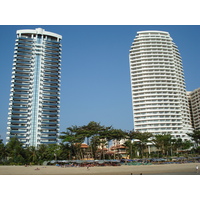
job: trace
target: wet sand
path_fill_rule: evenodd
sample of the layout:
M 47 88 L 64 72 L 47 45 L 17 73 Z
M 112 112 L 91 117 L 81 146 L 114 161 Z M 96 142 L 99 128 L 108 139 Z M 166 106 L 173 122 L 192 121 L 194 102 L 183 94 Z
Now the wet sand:
M 186 164 L 173 164 L 151 165 L 129 166 L 124 165 L 120 166 L 114 166 L 94 167 L 90 167 L 89 170 L 85 167 L 69 167 L 45 166 L 27 166 L 29 167 L 21 166 L 0 166 L 0 175 L 132 175 L 140 175 L 142 172 L 142 175 L 197 175 L 196 172 L 195 166 L 199 164 L 197 163 L 188 163 Z M 40 168 L 37 171 L 36 168 Z M 199 173 L 197 174 L 200 174 L 200 170 Z

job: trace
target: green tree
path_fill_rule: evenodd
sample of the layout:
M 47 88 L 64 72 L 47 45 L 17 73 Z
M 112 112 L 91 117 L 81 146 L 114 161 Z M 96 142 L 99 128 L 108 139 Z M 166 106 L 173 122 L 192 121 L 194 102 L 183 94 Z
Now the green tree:
M 180 138 L 177 139 L 171 138 L 172 149 L 177 153 L 178 153 L 178 150 L 182 147 L 183 143 L 182 139 Z
M 136 135 L 135 131 L 131 131 L 126 133 L 126 137 L 127 141 L 124 143 L 127 148 L 128 154 L 131 160 L 133 157 L 134 156 L 136 156 L 136 152 L 137 148 L 135 143 L 133 143 L 133 139 L 137 136 L 134 135 Z
M 137 147 L 139 151 L 141 158 L 142 158 L 144 154 L 144 150 L 147 148 L 147 144 L 149 141 L 149 139 L 154 135 L 151 133 L 147 132 L 143 132 L 143 133 L 138 131 L 134 132 L 136 131 L 133 131 L 129 133 L 130 136 L 129 137 L 133 138 L 138 140 L 139 141 L 134 141 L 134 143 Z
M 191 148 L 193 145 L 193 143 L 191 141 L 187 140 L 183 142 L 182 147 L 183 150 L 187 150 Z
M 78 128 L 77 133 L 79 135 L 81 135 L 87 139 L 87 143 L 89 146 L 89 139 L 94 136 L 96 135 L 97 136 L 106 137 L 108 135 L 109 131 L 112 127 L 106 127 L 102 125 L 99 125 L 101 124 L 93 121 L 92 121 L 90 122 L 86 125 L 82 126 Z
M 200 130 L 196 130 L 192 133 L 187 133 L 187 135 L 191 137 L 191 138 L 194 142 L 195 143 L 194 146 L 196 148 L 199 146 L 200 142 Z
M 49 144 L 47 147 L 47 151 L 46 149 L 47 152 L 47 156 L 48 160 L 58 160 L 59 157 L 61 153 L 60 145 L 56 144 Z
M 178 150 L 187 150 L 191 147 L 193 146 L 192 142 L 188 140 L 184 141 L 180 138 L 176 139 L 172 139 L 172 146 L 173 150 L 175 150 L 177 154 L 178 152 Z
M 131 160 L 132 159 L 135 157 L 136 157 L 136 152 L 137 148 L 135 144 L 135 143 L 130 140 L 128 140 L 124 142 L 124 147 L 125 145 L 127 154 Z
M 26 154 L 26 158 L 28 158 L 26 160 L 27 164 L 33 163 L 34 164 L 38 164 L 38 152 L 36 148 L 37 147 L 31 146 L 29 148 L 28 146 L 25 150 Z
M 98 156 L 98 160 L 100 155 L 97 155 L 98 147 L 99 146 L 101 141 L 100 142 L 100 137 L 96 135 L 92 137 L 90 143 L 90 147 L 92 155 L 94 159 L 97 159 Z
M 6 149 L 8 153 L 8 157 L 10 158 L 9 161 L 17 164 L 25 164 L 26 160 L 25 150 L 22 146 L 22 144 L 15 136 L 13 139 L 12 137 L 8 143 L 7 142 Z
M 71 156 L 70 154 L 70 159 L 76 158 L 74 159 L 80 159 L 80 155 L 81 147 L 80 149 L 81 142 L 82 144 L 85 138 L 85 135 L 81 134 L 78 134 L 79 130 L 80 129 L 76 126 L 71 126 L 73 127 L 68 127 L 66 132 L 62 132 L 59 138 L 61 139 L 63 143 L 66 142 L 69 144 L 70 150 Z
M 102 147 L 101 148 L 100 158 L 105 158 L 104 152 L 104 148 L 107 144 L 108 146 L 110 141 L 113 137 L 112 135 L 113 131 L 112 126 L 107 127 L 102 125 L 99 123 L 92 121 L 85 126 L 82 126 L 78 128 L 77 134 L 80 135 L 81 135 L 86 138 L 88 146 L 89 144 L 90 146 L 91 152 L 94 158 L 98 157 L 97 156 L 96 152 L 98 149 L 98 147 Z
M 3 161 L 1 162 L 5 161 L 7 154 L 6 146 L 4 145 L 3 140 L 0 139 L 0 161 Z
M 48 160 L 48 151 L 47 153 L 48 145 L 46 144 L 40 144 L 37 149 L 38 157 L 39 162 L 41 163 Z
M 66 159 L 70 160 L 70 155 L 71 155 L 70 151 L 70 147 L 68 143 L 62 143 L 64 142 L 60 143 L 60 151 L 59 158 L 57 159 L 62 160 L 68 160 Z
M 110 134 L 110 138 L 114 139 L 112 140 L 120 141 L 121 139 L 125 139 L 127 135 L 128 134 L 124 131 L 120 129 L 111 129 L 109 133 Z
M 172 145 L 173 140 L 172 135 L 168 134 L 164 134 L 162 135 L 155 135 L 153 140 L 152 141 L 156 147 L 156 148 L 161 149 L 163 155 L 169 154 L 170 149 L 171 151 Z

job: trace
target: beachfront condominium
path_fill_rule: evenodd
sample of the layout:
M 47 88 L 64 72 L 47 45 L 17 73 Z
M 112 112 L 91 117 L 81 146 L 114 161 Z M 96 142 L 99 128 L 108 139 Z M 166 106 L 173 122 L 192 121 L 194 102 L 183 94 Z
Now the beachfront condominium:
M 170 36 L 168 32 L 160 31 L 139 31 L 137 34 L 132 44 L 129 56 L 132 95 L 132 99 L 134 122 L 134 130 L 142 132 L 150 132 L 154 134 L 171 134 L 177 137 L 184 139 L 189 137 L 185 134 L 192 131 L 189 108 L 186 92 L 182 61 L 177 47 Z
M 198 88 L 191 92 L 187 92 L 190 105 L 190 109 L 191 115 L 192 123 L 194 130 L 200 130 L 200 88 Z
M 46 31 L 41 28 L 37 28 L 34 30 L 19 30 L 16 32 L 17 36 L 15 44 L 13 66 L 11 82 L 11 88 L 7 130 L 7 143 L 13 137 L 17 137 L 20 142 L 22 142 L 24 147 L 32 146 L 36 147 L 41 144 L 54 144 L 58 142 L 59 124 L 60 80 L 61 46 L 61 42 L 62 36 L 58 34 Z

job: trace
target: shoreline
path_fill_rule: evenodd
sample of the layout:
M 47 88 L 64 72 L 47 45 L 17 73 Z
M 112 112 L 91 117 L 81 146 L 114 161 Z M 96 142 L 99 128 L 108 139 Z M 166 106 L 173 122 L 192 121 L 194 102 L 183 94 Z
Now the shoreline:
M 198 174 L 196 172 L 196 168 L 195 170 L 196 165 L 199 165 L 199 163 L 184 163 L 180 164 L 173 164 L 153 165 L 149 165 L 129 166 L 125 165 L 117 166 L 101 166 L 91 167 L 88 169 L 85 167 L 71 167 L 45 166 L 34 166 L 36 165 L 24 167 L 26 166 L 0 166 L 0 175 L 140 175 L 142 172 L 142 176 L 143 175 L 200 175 L 200 169 Z

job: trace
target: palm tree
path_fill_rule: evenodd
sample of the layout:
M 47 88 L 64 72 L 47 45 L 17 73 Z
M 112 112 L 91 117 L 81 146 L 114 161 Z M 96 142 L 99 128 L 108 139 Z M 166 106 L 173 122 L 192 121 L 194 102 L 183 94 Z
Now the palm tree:
M 187 133 L 187 135 L 191 137 L 191 138 L 195 143 L 195 148 L 197 148 L 199 146 L 200 142 L 200 130 L 196 130 L 192 133 Z
M 172 142 L 174 141 L 171 134 L 165 134 L 161 135 L 155 135 L 153 140 L 152 140 L 154 144 L 157 147 L 155 148 L 161 149 L 163 155 L 169 154 L 168 153 L 168 152 L 172 147 Z
M 28 163 L 30 163 L 37 164 L 38 160 L 38 153 L 36 147 L 32 146 L 31 146 L 27 148 L 26 149 L 27 159 Z
M 192 148 L 192 144 L 193 145 L 191 141 L 187 140 L 188 141 L 184 141 L 180 138 L 176 139 L 172 139 L 172 145 L 174 152 L 175 150 L 177 154 L 178 152 L 178 150 L 188 150 L 191 146 Z
M 136 153 L 135 153 L 137 149 L 135 143 L 134 143 L 130 140 L 128 140 L 124 142 L 124 146 L 126 147 L 127 157 L 128 155 L 130 159 L 133 159 L 134 156 L 136 156 Z
M 8 153 L 8 157 L 10 157 L 10 161 L 15 163 L 17 164 L 21 164 L 19 163 L 24 164 L 26 162 L 25 157 L 25 151 L 22 146 L 22 143 L 16 138 L 18 137 L 13 137 L 13 139 L 12 137 L 8 143 L 7 142 L 6 149 Z
M 178 152 L 178 148 L 179 150 L 182 146 L 183 142 L 181 138 L 177 138 L 179 139 L 174 139 L 170 140 L 172 141 L 172 148 L 177 154 Z
M 131 131 L 126 133 L 126 137 L 127 141 L 125 142 L 125 146 L 128 147 L 129 152 L 129 156 L 132 160 L 134 152 L 136 150 L 136 146 L 135 143 L 132 142 L 135 136 L 135 131 Z
M 193 145 L 193 143 L 191 141 L 187 140 L 185 141 L 183 141 L 181 149 L 182 148 L 183 150 L 187 150 L 190 149 Z
M 64 142 L 60 143 L 60 147 L 61 153 L 60 151 L 59 158 L 60 160 L 64 160 L 69 159 L 70 161 L 70 155 L 71 155 L 70 151 L 70 147 L 68 143 L 62 143 Z
M 141 158 L 142 158 L 144 153 L 144 150 L 147 146 L 148 141 L 149 143 L 149 139 L 154 135 L 151 133 L 147 132 L 143 132 L 143 133 L 138 131 L 134 132 L 136 131 L 133 131 L 129 133 L 130 136 L 129 137 L 133 138 L 138 140 L 139 141 L 134 141 L 135 145 L 137 146 L 140 153 Z
M 38 158 L 40 161 L 41 162 L 46 160 L 47 162 L 48 158 L 48 152 L 47 154 L 48 145 L 44 144 L 43 144 L 39 145 L 39 146 L 37 150 L 38 154 Z
M 47 154 L 48 160 L 53 160 L 53 159 L 57 160 L 57 159 L 61 153 L 60 146 L 61 145 L 55 144 L 49 144 L 47 147 Z

